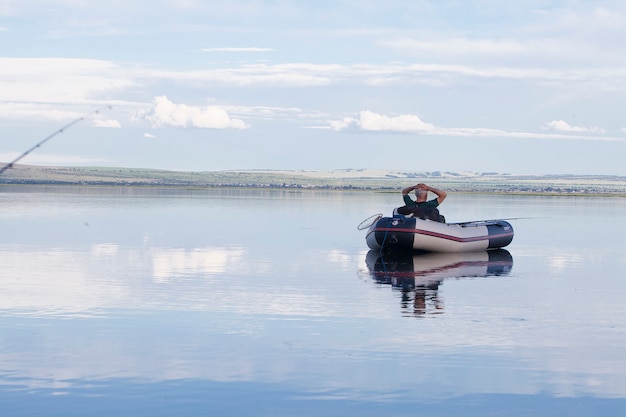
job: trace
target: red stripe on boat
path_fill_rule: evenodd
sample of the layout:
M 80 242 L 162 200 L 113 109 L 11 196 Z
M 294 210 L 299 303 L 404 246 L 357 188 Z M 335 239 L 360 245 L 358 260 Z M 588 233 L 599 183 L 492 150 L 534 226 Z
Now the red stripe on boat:
M 396 232 L 411 233 L 425 235 L 439 238 L 459 242 L 471 242 L 476 241 L 487 240 L 511 236 L 514 234 L 512 233 L 504 233 L 496 235 L 487 235 L 471 237 L 466 237 L 466 238 L 449 235 L 426 230 L 409 228 L 376 228 L 371 232 Z

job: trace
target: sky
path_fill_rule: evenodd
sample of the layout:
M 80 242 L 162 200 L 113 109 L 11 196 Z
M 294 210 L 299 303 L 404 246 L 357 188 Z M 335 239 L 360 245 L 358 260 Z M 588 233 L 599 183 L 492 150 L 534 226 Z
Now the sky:
M 9 162 L 45 138 L 76 121 L 19 161 L 29 165 L 96 166 L 199 171 L 263 169 L 286 170 L 378 169 L 408 172 L 492 172 L 518 174 L 567 174 L 626 175 L 626 2 L 619 0 L 387 0 L 300 1 L 280 0 L 110 0 L 102 3 L 79 0 L 0 0 L 0 162 Z

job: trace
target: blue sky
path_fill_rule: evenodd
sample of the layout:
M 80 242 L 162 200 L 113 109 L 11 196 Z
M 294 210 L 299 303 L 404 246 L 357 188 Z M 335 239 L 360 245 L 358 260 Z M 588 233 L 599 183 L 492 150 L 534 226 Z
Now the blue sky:
M 81 0 L 0 0 L 0 161 L 7 162 L 64 125 L 80 117 L 88 116 L 19 162 L 32 164 L 152 168 L 201 171 L 253 169 L 323 170 L 360 168 L 412 171 L 462 171 L 531 174 L 601 174 L 626 175 L 626 1 L 504 0 L 451 1 L 443 0 L 372 1 L 150 0 L 92 2 Z

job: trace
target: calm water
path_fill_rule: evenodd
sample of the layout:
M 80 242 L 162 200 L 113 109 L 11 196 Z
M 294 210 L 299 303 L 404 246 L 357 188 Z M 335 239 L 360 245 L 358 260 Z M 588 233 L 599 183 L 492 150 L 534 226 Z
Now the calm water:
M 388 259 L 368 250 L 358 224 L 373 213 L 388 213 L 402 202 L 399 193 L 226 190 L 80 189 L 1 187 L 0 198 L 0 416 L 496 416 L 626 416 L 626 200 L 622 198 L 527 197 L 450 194 L 441 209 L 449 222 L 496 218 L 524 218 L 511 221 L 517 233 L 512 244 L 490 261 L 485 253 Z

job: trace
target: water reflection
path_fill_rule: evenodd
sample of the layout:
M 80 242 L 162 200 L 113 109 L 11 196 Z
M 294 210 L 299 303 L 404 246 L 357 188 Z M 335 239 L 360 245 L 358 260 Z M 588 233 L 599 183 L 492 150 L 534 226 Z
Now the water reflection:
M 421 316 L 427 314 L 441 314 L 444 309 L 443 303 L 438 294 L 439 287 L 445 279 L 456 278 L 499 276 L 506 275 L 511 271 L 513 263 L 513 256 L 505 249 L 464 253 L 416 253 L 406 252 L 386 253 L 371 249 L 366 256 L 366 264 L 373 279 L 379 284 L 388 285 L 401 292 L 401 303 L 403 311 L 410 311 L 412 315 Z
M 455 212 L 471 218 L 542 216 L 547 218 L 520 222 L 514 250 L 516 268 L 508 251 L 392 257 L 368 254 L 354 220 L 397 201 L 395 193 L 355 193 L 262 192 L 254 190 L 74 190 L 38 192 L 30 186 L 21 192 L 0 194 L 0 416 L 128 415 L 137 417 L 218 415 L 405 416 L 420 414 L 443 416 L 616 415 L 626 406 L 624 270 L 626 263 L 622 234 L 614 232 L 625 224 L 625 199 L 565 199 L 468 195 L 446 201 L 449 218 Z M 399 313 L 437 319 L 405 320 Z M 364 280 L 355 284 L 355 268 Z M 507 279 L 482 278 L 503 275 Z

